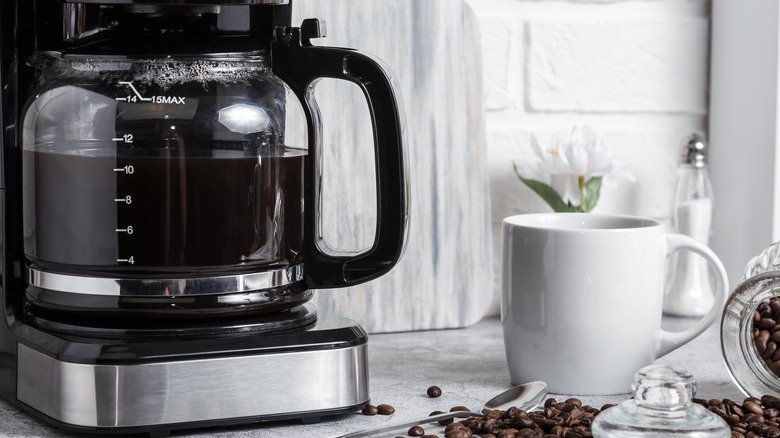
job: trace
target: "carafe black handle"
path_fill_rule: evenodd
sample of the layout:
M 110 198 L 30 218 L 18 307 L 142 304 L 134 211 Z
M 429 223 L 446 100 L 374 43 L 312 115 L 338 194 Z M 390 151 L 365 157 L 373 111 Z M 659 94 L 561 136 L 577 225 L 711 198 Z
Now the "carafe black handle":
M 305 230 L 307 237 L 306 272 L 307 286 L 314 288 L 330 288 L 354 285 L 374 279 L 388 272 L 400 260 L 406 236 L 408 197 L 404 164 L 403 137 L 404 125 L 399 101 L 389 76 L 376 60 L 350 49 L 312 46 L 308 39 L 320 36 L 318 20 L 305 20 L 301 28 L 277 28 L 272 46 L 272 66 L 274 74 L 287 83 L 301 102 L 308 120 L 309 161 L 306 184 Z M 374 243 L 367 251 L 353 255 L 326 253 L 317 228 L 319 212 L 315 206 L 319 183 L 315 165 L 321 142 L 319 114 L 313 94 L 316 81 L 322 78 L 344 79 L 358 85 L 366 98 L 373 125 L 374 146 L 377 187 L 377 225 Z

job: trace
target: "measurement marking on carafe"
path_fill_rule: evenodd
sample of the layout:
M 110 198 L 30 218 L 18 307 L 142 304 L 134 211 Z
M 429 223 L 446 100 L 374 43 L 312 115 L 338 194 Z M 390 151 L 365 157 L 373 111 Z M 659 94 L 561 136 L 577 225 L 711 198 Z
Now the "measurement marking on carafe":
M 129 205 L 132 204 L 132 197 L 129 195 L 123 198 L 115 198 L 114 201 L 124 203 Z
M 117 263 L 126 263 L 133 264 L 135 263 L 134 258 L 132 255 L 130 258 L 126 259 L 117 259 Z
M 129 175 L 134 173 L 134 168 L 132 165 L 128 165 L 120 168 L 114 168 L 113 171 L 116 172 L 122 172 Z
M 125 228 L 118 228 L 117 227 L 116 232 L 123 232 L 129 234 L 133 234 L 134 231 L 132 226 L 129 226 Z
M 143 101 L 151 101 L 153 98 L 144 98 L 134 86 L 132 82 L 120 81 L 119 84 L 121 85 L 125 85 L 129 86 L 135 95 L 136 96 L 129 96 L 121 98 L 114 98 L 118 101 L 122 101 L 133 102 L 138 100 Z
M 134 138 L 133 134 L 125 134 L 124 136 L 112 138 L 112 141 L 118 142 L 133 143 Z
M 161 96 L 143 97 L 140 93 L 134 86 L 132 82 L 120 81 L 119 85 L 128 85 L 134 94 L 123 97 L 116 97 L 115 100 L 129 103 L 144 102 L 150 102 L 158 104 L 181 105 L 185 105 L 186 96 Z

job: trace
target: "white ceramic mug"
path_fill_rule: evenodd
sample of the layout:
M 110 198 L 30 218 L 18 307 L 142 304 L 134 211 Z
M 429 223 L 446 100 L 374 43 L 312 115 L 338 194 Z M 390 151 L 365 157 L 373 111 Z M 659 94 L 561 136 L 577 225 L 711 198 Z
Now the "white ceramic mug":
M 503 220 L 503 238 L 501 316 L 510 377 L 514 384 L 544 379 L 553 393 L 600 395 L 626 393 L 637 370 L 695 338 L 716 320 L 721 313 L 728 284 L 727 274 L 718 257 L 706 246 L 684 235 L 666 233 L 661 222 L 645 218 L 585 213 L 549 213 L 511 216 Z M 717 288 L 714 306 L 693 327 L 681 332 L 669 332 L 661 329 L 666 257 L 681 249 L 691 250 L 707 259 L 715 269 Z

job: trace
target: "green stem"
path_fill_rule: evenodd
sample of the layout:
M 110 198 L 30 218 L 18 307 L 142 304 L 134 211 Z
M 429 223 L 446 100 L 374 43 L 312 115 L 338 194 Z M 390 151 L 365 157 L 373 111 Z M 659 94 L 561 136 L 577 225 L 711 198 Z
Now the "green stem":
M 579 213 L 580 212 L 584 212 L 585 198 L 585 176 L 578 176 L 578 181 L 580 196 L 580 203 L 577 209 Z

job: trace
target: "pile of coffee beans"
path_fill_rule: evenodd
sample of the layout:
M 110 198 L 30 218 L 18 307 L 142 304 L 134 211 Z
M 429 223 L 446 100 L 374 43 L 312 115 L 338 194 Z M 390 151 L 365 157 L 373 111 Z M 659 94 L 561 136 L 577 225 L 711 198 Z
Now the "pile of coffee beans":
M 775 375 L 780 376 L 780 343 L 780 297 L 772 297 L 760 303 L 754 313 L 753 320 L 752 336 L 758 353 L 769 368 Z
M 529 412 L 515 408 L 507 410 L 495 410 L 480 416 L 472 416 L 456 423 L 453 419 L 439 421 L 440 426 L 445 426 L 444 438 L 593 438 L 591 425 L 599 413 L 615 405 L 607 403 L 600 408 L 584 405 L 578 398 L 569 398 L 564 401 L 558 401 L 554 398 L 549 398 L 545 401 L 542 409 Z M 780 438 L 780 397 L 765 395 L 760 398 L 749 397 L 740 402 L 726 399 L 703 399 L 695 398 L 693 402 L 699 404 L 724 419 L 731 428 L 733 438 Z M 441 438 L 437 434 L 426 434 L 424 424 L 409 428 L 406 436 L 429 438 Z M 367 415 L 391 414 L 396 411 L 391 405 L 369 406 Z M 465 406 L 454 406 L 450 411 L 470 411 Z M 431 416 L 443 413 L 442 411 L 433 411 Z
M 576 438 L 593 437 L 591 427 L 594 419 L 602 411 L 615 405 L 607 404 L 598 409 L 582 404 L 580 400 L 572 398 L 559 402 L 552 398 L 545 401 L 543 410 L 528 412 L 513 408 L 506 411 L 494 411 L 482 416 L 470 417 L 463 421 L 450 424 L 445 430 L 444 438 L 469 438 L 479 436 L 483 438 L 523 438 L 527 437 L 540 438 Z M 780 438 L 780 397 L 765 395 L 760 398 L 749 397 L 740 403 L 726 399 L 694 399 L 694 401 L 724 419 L 731 428 L 733 438 Z M 437 435 L 426 435 L 431 438 Z
M 728 423 L 732 431 L 732 438 L 780 438 L 780 398 L 769 395 L 765 395 L 760 398 L 749 397 L 742 402 L 736 402 L 726 399 L 722 400 L 718 399 L 705 400 L 701 399 L 694 399 L 694 402 L 698 403 L 720 416 Z
M 470 438 L 479 436 L 483 438 L 592 438 L 591 425 L 593 420 L 600 411 L 614 405 L 605 405 L 600 409 L 585 405 L 578 399 L 572 397 L 560 403 L 555 398 L 550 398 L 545 401 L 543 410 L 529 412 L 514 408 L 507 410 L 495 410 L 481 416 L 470 417 L 460 422 L 449 420 L 440 421 L 440 425 L 446 426 L 444 433 L 444 438 Z M 408 429 L 408 436 L 428 438 L 435 438 L 439 435 L 426 435 L 423 427 L 418 425 Z M 469 409 L 463 406 L 455 406 L 449 411 L 468 411 Z M 431 415 L 441 414 L 441 411 L 433 411 Z
M 473 433 L 477 433 L 484 437 L 512 438 L 517 437 L 545 437 L 550 436 L 568 438 L 577 438 L 592 437 L 591 425 L 596 415 L 602 410 L 613 405 L 607 405 L 599 409 L 585 405 L 578 399 L 572 398 L 560 402 L 553 398 L 549 398 L 545 401 L 543 410 L 528 412 L 515 408 L 511 408 L 506 411 L 493 411 L 479 417 L 470 417 L 461 423 Z

